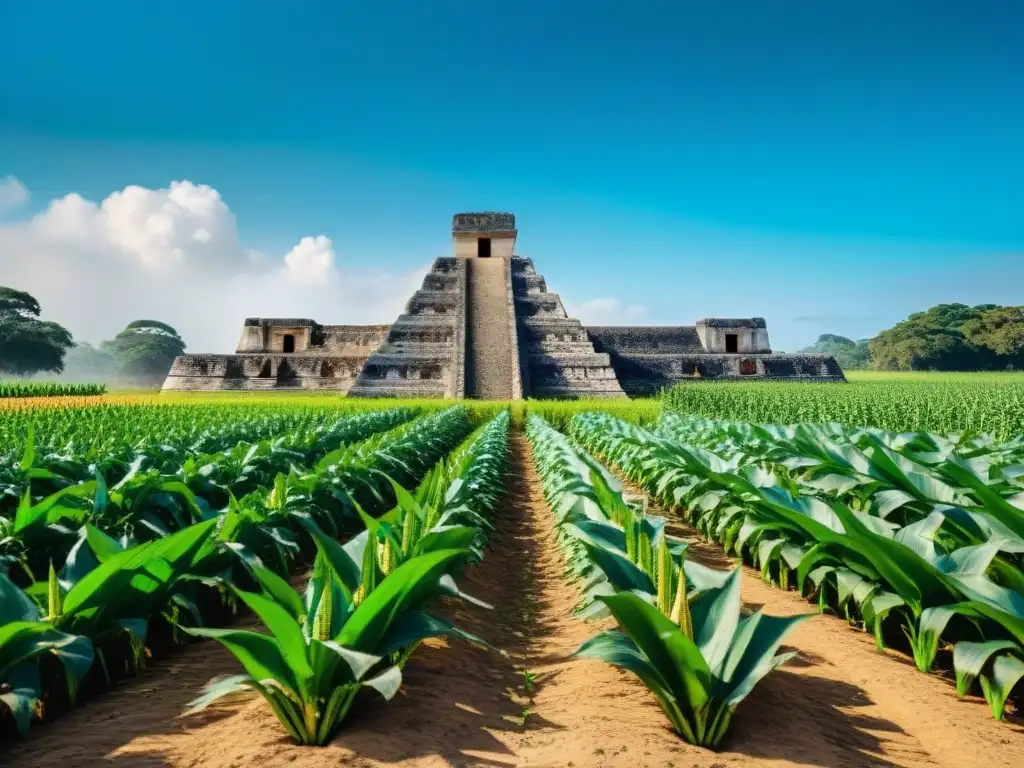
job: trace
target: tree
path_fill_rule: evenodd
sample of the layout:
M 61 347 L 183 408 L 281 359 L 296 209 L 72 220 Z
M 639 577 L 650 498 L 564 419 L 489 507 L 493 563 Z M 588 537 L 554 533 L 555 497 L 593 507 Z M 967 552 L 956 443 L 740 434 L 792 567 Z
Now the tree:
M 869 366 L 870 358 L 868 340 L 855 341 L 846 337 L 833 334 L 821 334 L 816 343 L 800 351 L 803 352 L 827 354 L 833 356 L 844 370 L 864 369 Z
M 24 376 L 42 372 L 60 373 L 63 369 L 65 352 L 75 345 L 71 333 L 56 322 L 40 320 L 41 308 L 37 300 L 26 292 L 0 286 L 0 373 Z
M 166 376 L 175 358 L 184 353 L 185 344 L 174 328 L 161 322 L 153 320 L 138 320 L 131 323 L 112 340 L 102 343 L 101 348 L 117 362 L 120 374 L 125 377 L 151 379 Z
M 981 305 L 977 307 L 954 303 L 935 306 L 926 311 L 914 313 L 892 328 L 878 334 L 869 344 L 872 367 L 883 370 L 956 370 L 960 371 L 983 370 L 999 367 L 998 356 L 988 348 L 976 345 L 966 338 L 963 329 L 966 324 L 980 319 L 985 313 L 993 310 L 993 305 Z
M 997 355 L 1007 358 L 1024 358 L 1024 307 L 999 307 L 991 306 L 977 317 L 969 320 L 963 326 L 964 337 L 971 343 L 979 347 L 985 347 Z

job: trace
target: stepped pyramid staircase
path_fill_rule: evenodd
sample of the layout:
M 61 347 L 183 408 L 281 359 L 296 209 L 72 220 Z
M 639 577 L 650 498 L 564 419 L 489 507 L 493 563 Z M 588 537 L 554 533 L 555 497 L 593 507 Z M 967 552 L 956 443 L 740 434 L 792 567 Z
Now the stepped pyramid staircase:
M 548 291 L 544 278 L 537 273 L 531 259 L 516 257 L 511 259 L 511 275 L 521 349 L 520 354 L 530 397 L 624 397 L 625 393 L 620 385 L 608 354 L 596 352 L 586 330 L 579 320 L 568 316 L 558 294 Z
M 456 213 L 452 228 L 454 256 L 437 259 L 393 325 L 322 325 L 309 318 L 250 318 L 245 321 L 235 354 L 190 354 L 177 357 L 164 383 L 164 390 L 328 390 L 363 397 L 413 397 L 494 399 L 608 397 L 653 394 L 666 387 L 705 379 L 740 380 L 772 379 L 839 382 L 846 380 L 834 357 L 823 355 L 772 353 L 764 318 L 705 318 L 690 326 L 636 326 L 586 327 L 567 315 L 559 295 L 550 291 L 531 259 L 515 256 L 515 216 L 509 213 Z
M 437 258 L 419 290 L 412 297 L 379 348 L 367 358 L 349 396 L 473 397 L 478 399 L 511 400 L 531 397 L 625 397 L 607 353 L 597 353 L 580 321 L 567 316 L 558 294 L 549 291 L 530 259 L 513 256 L 514 219 L 501 219 L 502 214 L 459 214 L 454 222 L 455 258 Z M 476 252 L 480 238 L 486 241 L 486 254 Z

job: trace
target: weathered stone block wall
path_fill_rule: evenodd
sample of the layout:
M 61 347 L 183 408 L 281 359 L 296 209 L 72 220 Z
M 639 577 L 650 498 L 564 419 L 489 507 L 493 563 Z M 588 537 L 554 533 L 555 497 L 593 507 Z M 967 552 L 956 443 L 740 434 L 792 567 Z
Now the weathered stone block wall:
M 466 340 L 467 336 L 467 284 L 468 280 L 466 260 L 458 260 L 457 267 L 455 289 L 458 293 L 458 309 L 456 319 L 454 343 L 454 365 L 452 385 L 456 398 L 461 399 L 465 397 Z
M 453 244 L 455 256 L 461 258 L 476 258 L 478 254 L 478 238 L 483 237 L 491 237 L 491 258 L 512 258 L 516 237 L 501 233 L 486 233 L 457 234 L 453 236 Z
M 234 355 L 189 355 L 177 357 L 163 386 L 163 390 L 174 391 L 264 390 L 273 389 L 321 389 L 347 392 L 356 381 L 365 358 L 328 355 L 278 355 L 261 353 Z
M 607 329 L 598 329 L 595 335 L 606 343 L 599 346 L 609 354 L 612 366 L 624 391 L 631 396 L 653 395 L 664 389 L 678 384 L 696 381 L 748 379 L 755 380 L 781 379 L 828 382 L 843 382 L 846 378 L 832 356 L 809 354 L 786 355 L 764 354 L 728 354 L 650 351 L 624 345 L 612 348 L 607 342 L 632 330 L 636 332 L 635 338 L 644 338 L 648 328 L 619 328 L 614 335 L 606 333 Z
M 696 330 L 705 351 L 711 353 L 727 353 L 726 335 L 733 334 L 737 336 L 738 346 L 737 351 L 741 353 L 759 353 L 766 354 L 772 352 L 764 318 L 735 319 L 715 318 L 697 320 Z
M 391 327 L 390 325 L 370 325 L 366 326 L 352 325 L 327 325 L 321 326 L 323 337 L 322 345 L 312 349 L 322 349 L 329 354 L 352 355 L 361 355 L 368 356 L 387 340 Z
M 598 354 L 584 329 L 577 319 L 569 318 L 558 294 L 548 291 L 545 281 L 536 272 L 532 260 L 519 257 L 510 260 L 510 276 L 523 371 L 524 396 L 571 398 L 598 396 L 620 397 L 624 395 L 607 354 Z
M 355 383 L 349 391 L 349 396 L 388 397 L 461 397 L 463 393 L 465 320 L 465 266 L 458 258 L 436 258 L 421 288 L 410 299 L 403 314 L 391 325 L 386 338 L 366 359 Z
M 504 273 L 506 289 L 506 321 L 509 327 L 509 333 L 512 344 L 513 354 L 512 379 L 512 401 L 522 400 L 524 395 L 523 382 L 523 363 L 524 359 L 520 345 L 511 264 L 512 258 L 504 258 Z
M 598 351 L 614 354 L 645 353 L 674 354 L 699 354 L 705 351 L 695 326 L 676 326 L 598 327 L 588 326 L 586 330 L 589 337 Z

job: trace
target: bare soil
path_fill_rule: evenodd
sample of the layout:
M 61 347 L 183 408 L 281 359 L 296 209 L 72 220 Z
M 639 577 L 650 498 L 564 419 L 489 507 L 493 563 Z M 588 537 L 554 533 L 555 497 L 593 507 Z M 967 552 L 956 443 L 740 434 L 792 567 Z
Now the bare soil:
M 515 434 L 506 496 L 484 561 L 462 578 L 464 589 L 495 606 L 491 612 L 461 603 L 447 603 L 442 610 L 504 651 L 500 654 L 459 642 L 432 642 L 419 649 L 406 669 L 405 686 L 393 702 L 371 702 L 332 744 L 322 749 L 292 746 L 262 700 L 251 698 L 184 720 L 178 715 L 210 678 L 239 671 L 233 659 L 213 642 L 196 645 L 54 723 L 35 727 L 26 742 L 0 749 L 0 765 L 18 768 L 53 766 L 159 766 L 219 768 L 258 766 L 402 766 L 408 768 L 451 766 L 651 767 L 800 766 L 1018 766 L 1024 763 L 1024 732 L 1019 726 L 992 722 L 984 703 L 958 701 L 947 682 L 918 672 L 902 658 L 876 653 L 872 640 L 834 618 L 816 617 L 795 630 L 789 642 L 800 654 L 786 667 L 770 675 L 740 707 L 724 752 L 713 753 L 686 745 L 672 733 L 652 697 L 638 681 L 604 664 L 567 658 L 596 628 L 571 615 L 579 594 L 567 581 L 524 436 Z M 763 584 L 752 572 L 744 580 L 744 600 L 776 616 L 815 610 L 802 599 Z M 715 565 L 729 565 L 719 550 L 694 540 L 693 556 Z M 524 668 L 535 677 L 528 687 Z

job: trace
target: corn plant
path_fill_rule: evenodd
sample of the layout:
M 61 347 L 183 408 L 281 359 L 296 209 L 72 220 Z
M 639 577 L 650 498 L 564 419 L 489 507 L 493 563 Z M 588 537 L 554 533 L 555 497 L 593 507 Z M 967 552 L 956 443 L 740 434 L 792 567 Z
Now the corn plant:
M 425 638 L 445 634 L 472 638 L 445 621 L 422 610 L 427 603 L 442 593 L 441 581 L 453 563 L 466 557 L 469 551 L 458 549 L 437 550 L 411 558 L 386 575 L 381 574 L 375 557 L 363 557 L 354 546 L 347 549 L 306 522 L 319 550 L 304 597 L 300 597 L 283 578 L 252 560 L 248 563 L 263 589 L 262 595 L 233 588 L 237 595 L 263 622 L 270 634 L 239 630 L 188 628 L 190 634 L 217 639 L 241 662 L 246 674 L 215 681 L 191 705 L 190 714 L 221 698 L 245 690 L 254 690 L 265 699 L 289 735 L 299 745 L 324 745 L 338 733 L 362 688 L 373 689 L 388 700 L 397 692 L 408 650 Z
M 1016 530 L 1021 512 L 1007 497 L 1014 473 L 981 440 L 954 448 L 926 436 L 845 435 L 838 430 L 793 429 L 794 444 L 779 444 L 768 429 L 730 430 L 724 437 L 718 425 L 703 423 L 695 428 L 705 447 L 679 441 L 683 430 L 677 418 L 668 417 L 669 427 L 656 433 L 597 414 L 577 417 L 572 426 L 573 437 L 608 458 L 667 505 L 677 507 L 701 533 L 759 564 L 766 579 L 776 571 L 780 586 L 815 592 L 822 610 L 830 604 L 853 621 L 859 616 L 883 647 L 883 624 L 889 615 L 897 616 L 917 667 L 929 671 L 947 634 L 959 641 L 953 654 L 962 695 L 977 679 L 998 718 L 1013 685 L 1024 646 L 1024 603 L 1021 574 L 1013 559 L 1021 549 Z M 901 525 L 885 515 L 877 497 L 900 502 L 887 508 L 914 511 L 913 522 Z M 843 495 L 856 487 L 871 488 L 866 495 Z M 895 450 L 912 445 L 913 460 Z M 962 449 L 970 454 L 957 458 L 950 452 Z M 826 474 L 807 476 L 809 467 Z M 829 477 L 828 488 L 815 481 Z
M 775 653 L 787 633 L 808 616 L 779 617 L 763 616 L 760 611 L 741 618 L 740 569 L 730 572 L 723 585 L 705 590 L 695 597 L 687 597 L 684 580 L 674 607 L 668 614 L 639 595 L 628 591 L 600 598 L 618 622 L 619 629 L 601 633 L 585 642 L 575 655 L 607 662 L 635 674 L 651 691 L 676 732 L 688 743 L 713 749 L 719 746 L 727 732 L 736 708 L 766 674 L 792 657 L 794 653 Z
M 585 641 L 575 655 L 604 661 L 634 673 L 652 691 L 676 732 L 689 743 L 715 749 L 727 732 L 735 709 L 762 677 L 793 655 L 775 653 L 786 633 L 807 616 L 785 618 L 765 617 L 758 612 L 740 620 L 739 568 L 731 573 L 718 572 L 685 560 L 685 546 L 673 545 L 664 528 L 664 521 L 628 504 L 601 464 L 573 446 L 539 416 L 532 415 L 527 425 L 546 495 L 569 547 L 564 548 L 572 568 L 585 582 L 585 619 L 610 612 L 619 627 Z
M 80 682 L 92 665 L 94 653 L 92 644 L 89 638 L 59 630 L 53 620 L 59 600 L 52 581 L 50 593 L 50 615 L 44 618 L 35 602 L 22 592 L 4 574 L 0 572 L 0 702 L 11 714 L 21 735 L 26 735 L 32 716 L 40 711 L 43 688 L 38 664 L 44 655 L 52 655 L 61 661 L 69 701 L 73 702 Z

